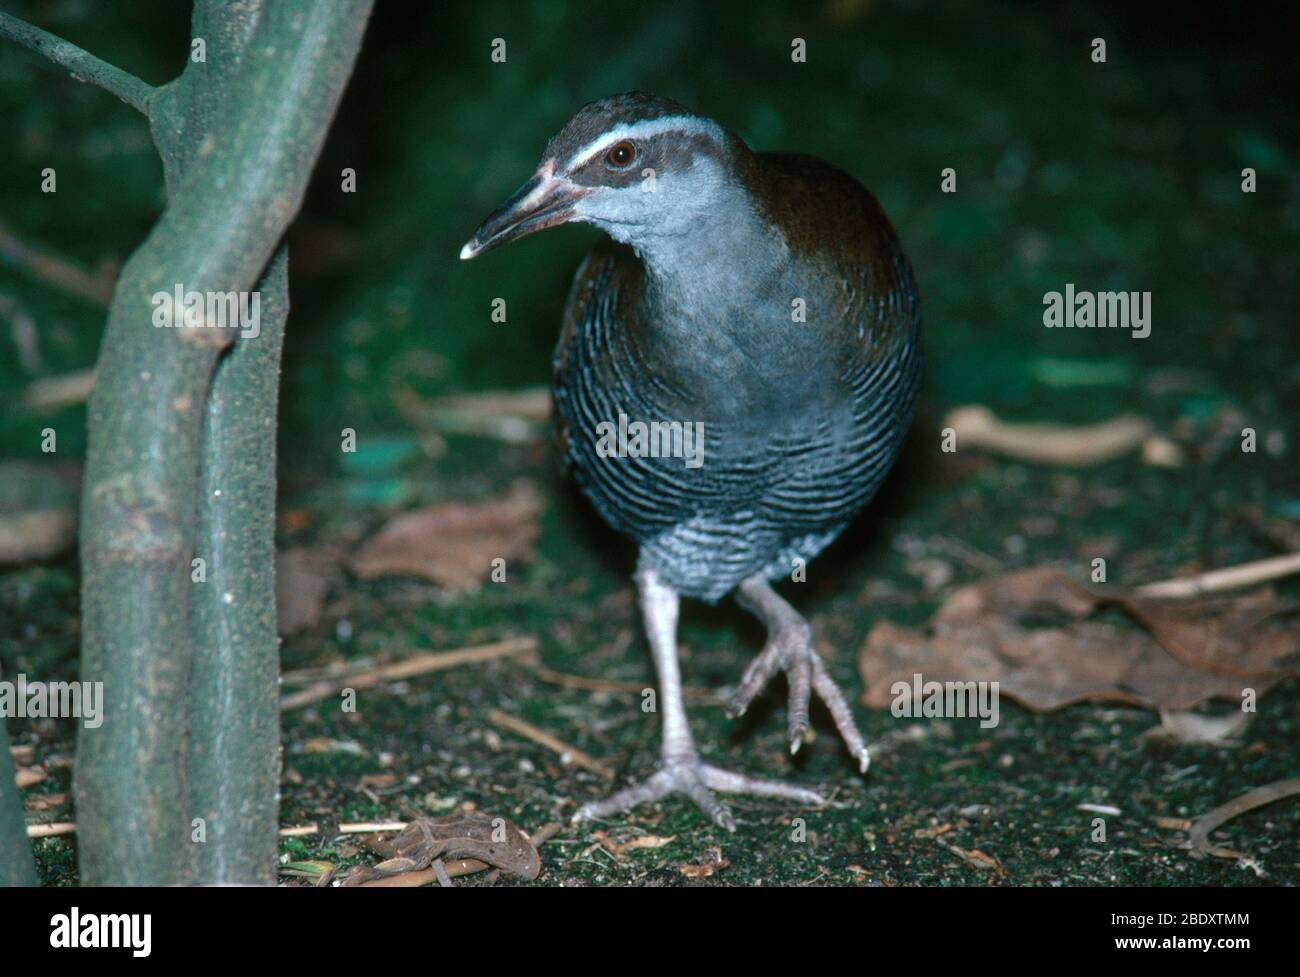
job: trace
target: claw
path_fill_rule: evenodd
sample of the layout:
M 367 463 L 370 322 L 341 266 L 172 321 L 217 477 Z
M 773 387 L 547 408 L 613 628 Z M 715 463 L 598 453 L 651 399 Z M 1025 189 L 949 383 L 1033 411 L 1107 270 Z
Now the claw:
M 741 602 L 768 624 L 769 638 L 762 651 L 746 669 L 726 711 L 728 718 L 738 718 L 779 669 L 786 672 L 789 685 L 788 712 L 788 737 L 792 756 L 799 751 L 809 729 L 809 704 L 812 691 L 825 703 L 848 750 L 857 760 L 863 774 L 871 763 L 865 741 L 855 724 L 847 700 L 827 671 L 823 662 L 812 646 L 810 629 L 806 621 L 774 592 L 766 581 L 752 581 L 742 592 Z
M 826 803 L 820 795 L 803 787 L 779 781 L 767 781 L 702 763 L 696 755 L 683 759 L 665 760 L 661 768 L 641 783 L 616 793 L 607 798 L 585 804 L 573 814 L 571 820 L 575 823 L 625 812 L 643 803 L 659 800 L 671 794 L 684 794 L 716 824 L 729 832 L 737 830 L 735 820 L 728 806 L 714 795 L 714 791 L 787 799 L 806 805 L 815 806 Z

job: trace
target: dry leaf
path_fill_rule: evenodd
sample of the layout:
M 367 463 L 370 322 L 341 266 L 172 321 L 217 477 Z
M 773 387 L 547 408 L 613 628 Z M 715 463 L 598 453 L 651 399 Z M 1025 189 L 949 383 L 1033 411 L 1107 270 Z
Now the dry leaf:
M 1243 711 L 1237 711 L 1221 716 L 1207 716 L 1191 712 L 1160 710 L 1160 725 L 1149 730 L 1144 736 L 1164 738 L 1179 743 L 1221 745 L 1229 744 L 1248 724 L 1250 715 Z
M 997 859 L 977 849 L 963 849 L 958 846 L 939 842 L 940 845 L 954 854 L 973 867 L 999 874 L 1003 873 L 1003 868 Z
M 508 495 L 498 500 L 478 503 L 447 502 L 397 516 L 366 542 L 350 563 L 353 572 L 365 579 L 396 574 L 419 575 L 457 593 L 475 589 L 491 572 L 494 560 L 524 560 L 531 557 L 533 545 L 540 534 L 539 520 L 543 503 L 533 483 L 517 479 Z
M 411 822 L 391 842 L 374 840 L 370 846 L 388 858 L 376 866 L 355 868 L 342 885 L 358 886 L 377 879 L 427 869 L 435 859 L 475 859 L 513 875 L 530 880 L 536 879 L 541 869 L 539 854 L 526 833 L 506 819 L 475 810 L 435 819 L 421 818 Z
M 637 849 L 655 849 L 663 847 L 674 841 L 676 836 L 641 835 L 622 842 L 615 840 L 606 832 L 602 830 L 597 830 L 594 835 L 604 848 L 617 857 L 621 856 L 627 851 Z
M 713 875 L 721 866 L 709 864 L 687 864 L 680 866 L 680 873 L 688 878 L 695 879 L 707 878 Z
M 678 867 L 681 874 L 688 878 L 695 879 L 707 878 L 723 870 L 729 866 L 729 861 L 724 857 L 720 848 L 716 846 L 711 846 L 706 850 L 704 862 L 694 864 L 685 864 Z
M 337 564 L 337 558 L 326 551 L 307 547 L 292 547 L 277 554 L 275 574 L 278 632 L 282 635 L 290 635 L 313 626 L 319 621 L 332 576 Z
M 1211 698 L 1240 701 L 1243 678 L 1259 692 L 1299 669 L 1300 621 L 1267 589 L 1241 598 L 1179 602 L 1175 607 L 1094 592 L 1053 567 L 1040 567 L 1007 574 L 959 589 L 935 612 L 925 633 L 881 621 L 873 627 L 859 655 L 859 668 L 866 690 L 861 700 L 869 707 L 888 708 L 894 700 L 893 683 L 911 683 L 917 673 L 927 681 L 998 681 L 999 691 L 1031 709 L 1043 712 L 1087 700 L 1120 702 L 1170 710 L 1187 710 Z M 1150 632 L 1095 618 L 1095 612 L 1106 606 L 1120 607 Z

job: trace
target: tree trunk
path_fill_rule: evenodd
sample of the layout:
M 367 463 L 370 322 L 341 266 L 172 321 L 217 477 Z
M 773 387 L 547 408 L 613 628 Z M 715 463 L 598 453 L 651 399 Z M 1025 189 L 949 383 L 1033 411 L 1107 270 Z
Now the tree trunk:
M 217 459 L 200 450 L 204 431 L 213 433 L 212 451 L 267 451 L 273 442 L 243 429 L 274 422 L 273 404 L 282 320 L 288 302 L 276 302 L 274 281 L 263 298 L 269 318 L 258 337 L 238 341 L 268 346 L 236 360 L 229 382 L 217 375 L 212 412 L 206 410 L 215 369 L 233 338 L 232 329 L 153 327 L 154 295 L 252 291 L 295 213 L 359 46 L 370 0 L 315 0 L 234 6 L 210 0 L 196 5 L 195 37 L 206 22 L 209 62 L 197 64 L 147 102 L 172 197 L 160 220 L 124 268 L 115 290 L 89 408 L 89 445 L 82 509 L 82 679 L 104 682 L 105 722 L 80 734 L 75 786 L 82 879 L 85 884 L 161 884 L 191 881 L 201 863 L 205 879 L 243 873 L 269 850 L 273 864 L 253 871 L 259 881 L 273 872 L 278 735 L 272 685 L 276 657 L 270 535 L 274 508 L 273 456 Z M 200 467 L 209 486 L 255 473 L 261 496 L 238 491 L 238 505 L 199 506 Z M 214 764 L 250 763 L 247 772 L 222 768 L 216 792 L 191 793 L 190 749 L 202 747 L 196 774 Z M 214 860 L 189 845 L 197 817 L 224 846 Z M 193 629 L 202 619 L 220 635 L 195 663 Z M 230 79 L 219 94 L 192 94 L 209 74 Z M 191 581 L 191 559 L 208 559 L 208 582 Z M 196 522 L 202 513 L 206 557 L 196 551 Z M 247 852 L 235 857 L 230 847 L 243 829 Z M 270 369 L 270 377 L 248 378 L 249 371 Z M 202 704 L 190 709 L 191 683 Z

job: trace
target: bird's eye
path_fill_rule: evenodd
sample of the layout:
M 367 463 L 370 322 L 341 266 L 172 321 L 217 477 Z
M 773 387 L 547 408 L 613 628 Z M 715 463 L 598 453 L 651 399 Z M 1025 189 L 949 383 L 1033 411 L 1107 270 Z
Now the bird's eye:
M 623 140 L 611 147 L 606 154 L 606 161 L 612 168 L 623 169 L 631 165 L 637 153 L 634 145 L 631 141 Z

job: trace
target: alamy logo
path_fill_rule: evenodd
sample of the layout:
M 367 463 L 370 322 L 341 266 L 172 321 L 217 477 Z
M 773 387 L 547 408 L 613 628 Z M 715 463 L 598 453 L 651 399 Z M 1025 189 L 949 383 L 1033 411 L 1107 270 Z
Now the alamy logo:
M 16 681 L 0 680 L 0 718 L 81 718 L 84 728 L 93 729 L 102 725 L 103 682 L 28 682 L 24 673 L 19 673 Z
M 151 952 L 151 914 L 80 914 L 78 907 L 73 906 L 68 914 L 57 914 L 51 917 L 50 946 L 54 948 L 131 948 L 133 957 L 148 957 Z
M 700 422 L 629 421 L 626 414 L 620 413 L 617 421 L 600 421 L 595 428 L 599 437 L 595 447 L 600 458 L 616 457 L 684 458 L 686 468 L 700 468 L 704 459 L 704 423 Z
M 154 307 L 152 321 L 155 328 L 190 328 L 239 329 L 241 338 L 250 339 L 260 335 L 260 292 L 213 292 L 186 291 L 181 284 L 176 284 L 172 292 L 158 291 L 151 296 L 151 303 Z
M 998 726 L 1000 711 L 998 682 L 971 681 L 961 682 L 924 681 L 920 672 L 912 676 L 912 682 L 896 681 L 890 687 L 892 697 L 891 712 L 897 718 L 956 718 L 979 717 L 981 728 L 989 729 Z
M 1064 294 L 1056 291 L 1046 293 L 1043 300 L 1045 307 L 1043 322 L 1047 328 L 1127 328 L 1132 330 L 1131 337 L 1137 339 L 1149 337 L 1151 325 L 1151 292 L 1104 292 L 1076 291 L 1073 283 L 1067 283 Z

